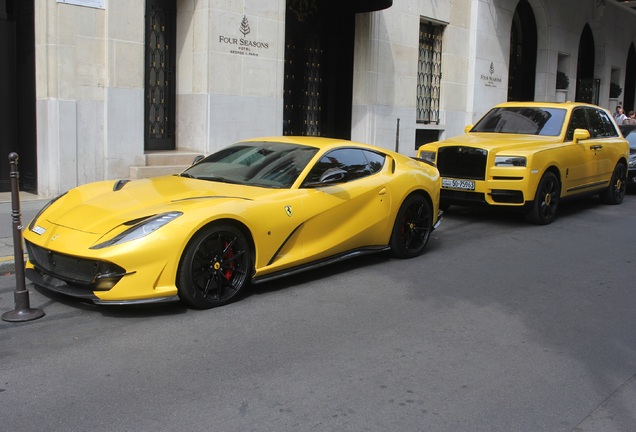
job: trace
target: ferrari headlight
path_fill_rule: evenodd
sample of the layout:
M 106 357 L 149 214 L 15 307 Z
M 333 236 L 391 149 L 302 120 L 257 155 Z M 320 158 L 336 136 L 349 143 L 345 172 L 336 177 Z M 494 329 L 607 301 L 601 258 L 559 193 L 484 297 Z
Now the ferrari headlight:
M 527 162 L 526 157 L 516 156 L 495 156 L 495 166 L 506 167 L 525 167 Z
M 419 158 L 429 162 L 435 164 L 436 160 L 436 152 L 430 151 L 421 150 L 419 153 Z
M 184 213 L 176 211 L 160 214 L 144 220 L 121 233 L 109 240 L 91 247 L 90 249 L 100 249 L 123 243 L 141 238 L 157 230 L 183 214 Z

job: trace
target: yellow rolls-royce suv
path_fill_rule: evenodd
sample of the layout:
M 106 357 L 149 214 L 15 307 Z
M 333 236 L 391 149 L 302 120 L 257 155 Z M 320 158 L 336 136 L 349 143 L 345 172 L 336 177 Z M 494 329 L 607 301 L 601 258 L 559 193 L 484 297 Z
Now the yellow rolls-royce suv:
M 495 106 L 474 125 L 466 127 L 465 134 L 445 140 L 422 145 L 418 151 L 418 157 L 436 164 L 442 178 L 441 208 L 456 204 L 485 204 L 499 206 L 518 207 L 530 222 L 538 224 L 549 224 L 555 219 L 560 199 L 585 194 L 599 194 L 603 202 L 610 204 L 620 204 L 624 198 L 629 147 L 608 110 L 593 105 L 569 102 L 565 103 L 511 102 Z

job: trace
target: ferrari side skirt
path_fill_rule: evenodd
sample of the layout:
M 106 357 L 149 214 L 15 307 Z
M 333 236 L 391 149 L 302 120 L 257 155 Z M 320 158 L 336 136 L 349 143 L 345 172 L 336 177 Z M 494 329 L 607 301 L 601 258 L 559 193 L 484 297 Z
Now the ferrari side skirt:
M 131 300 L 105 300 L 97 299 L 93 300 L 94 304 L 109 306 L 121 306 L 136 305 L 151 304 L 169 302 L 176 302 L 180 300 L 177 294 L 173 296 L 164 297 L 147 299 Z
M 269 274 L 258 277 L 254 277 L 251 282 L 255 284 L 267 282 L 279 278 L 288 276 L 309 270 L 322 267 L 337 262 L 364 255 L 377 253 L 390 250 L 390 246 L 381 246 L 367 247 L 349 251 L 336 255 L 317 261 L 309 263 L 299 266 Z

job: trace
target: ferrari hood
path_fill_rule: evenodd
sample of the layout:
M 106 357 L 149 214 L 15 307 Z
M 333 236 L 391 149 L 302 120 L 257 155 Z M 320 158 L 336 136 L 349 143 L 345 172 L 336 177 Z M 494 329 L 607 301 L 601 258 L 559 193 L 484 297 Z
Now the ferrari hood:
M 240 200 L 253 200 L 267 193 L 266 189 L 183 178 L 178 176 L 170 176 L 128 182 L 118 190 L 114 190 L 115 181 L 106 181 L 89 184 L 72 189 L 41 215 L 50 223 L 93 234 L 103 234 L 122 224 L 142 219 L 165 212 L 177 210 L 182 211 L 190 206 L 200 205 L 204 201 L 206 206 L 210 206 L 211 200 L 217 203 Z

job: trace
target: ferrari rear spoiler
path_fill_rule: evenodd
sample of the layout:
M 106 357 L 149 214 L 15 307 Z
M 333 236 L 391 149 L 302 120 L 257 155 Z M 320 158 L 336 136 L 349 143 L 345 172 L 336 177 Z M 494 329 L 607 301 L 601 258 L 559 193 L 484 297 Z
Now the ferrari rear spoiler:
M 410 157 L 414 160 L 418 162 L 424 163 L 431 166 L 436 167 L 436 164 L 428 160 L 416 157 Z

